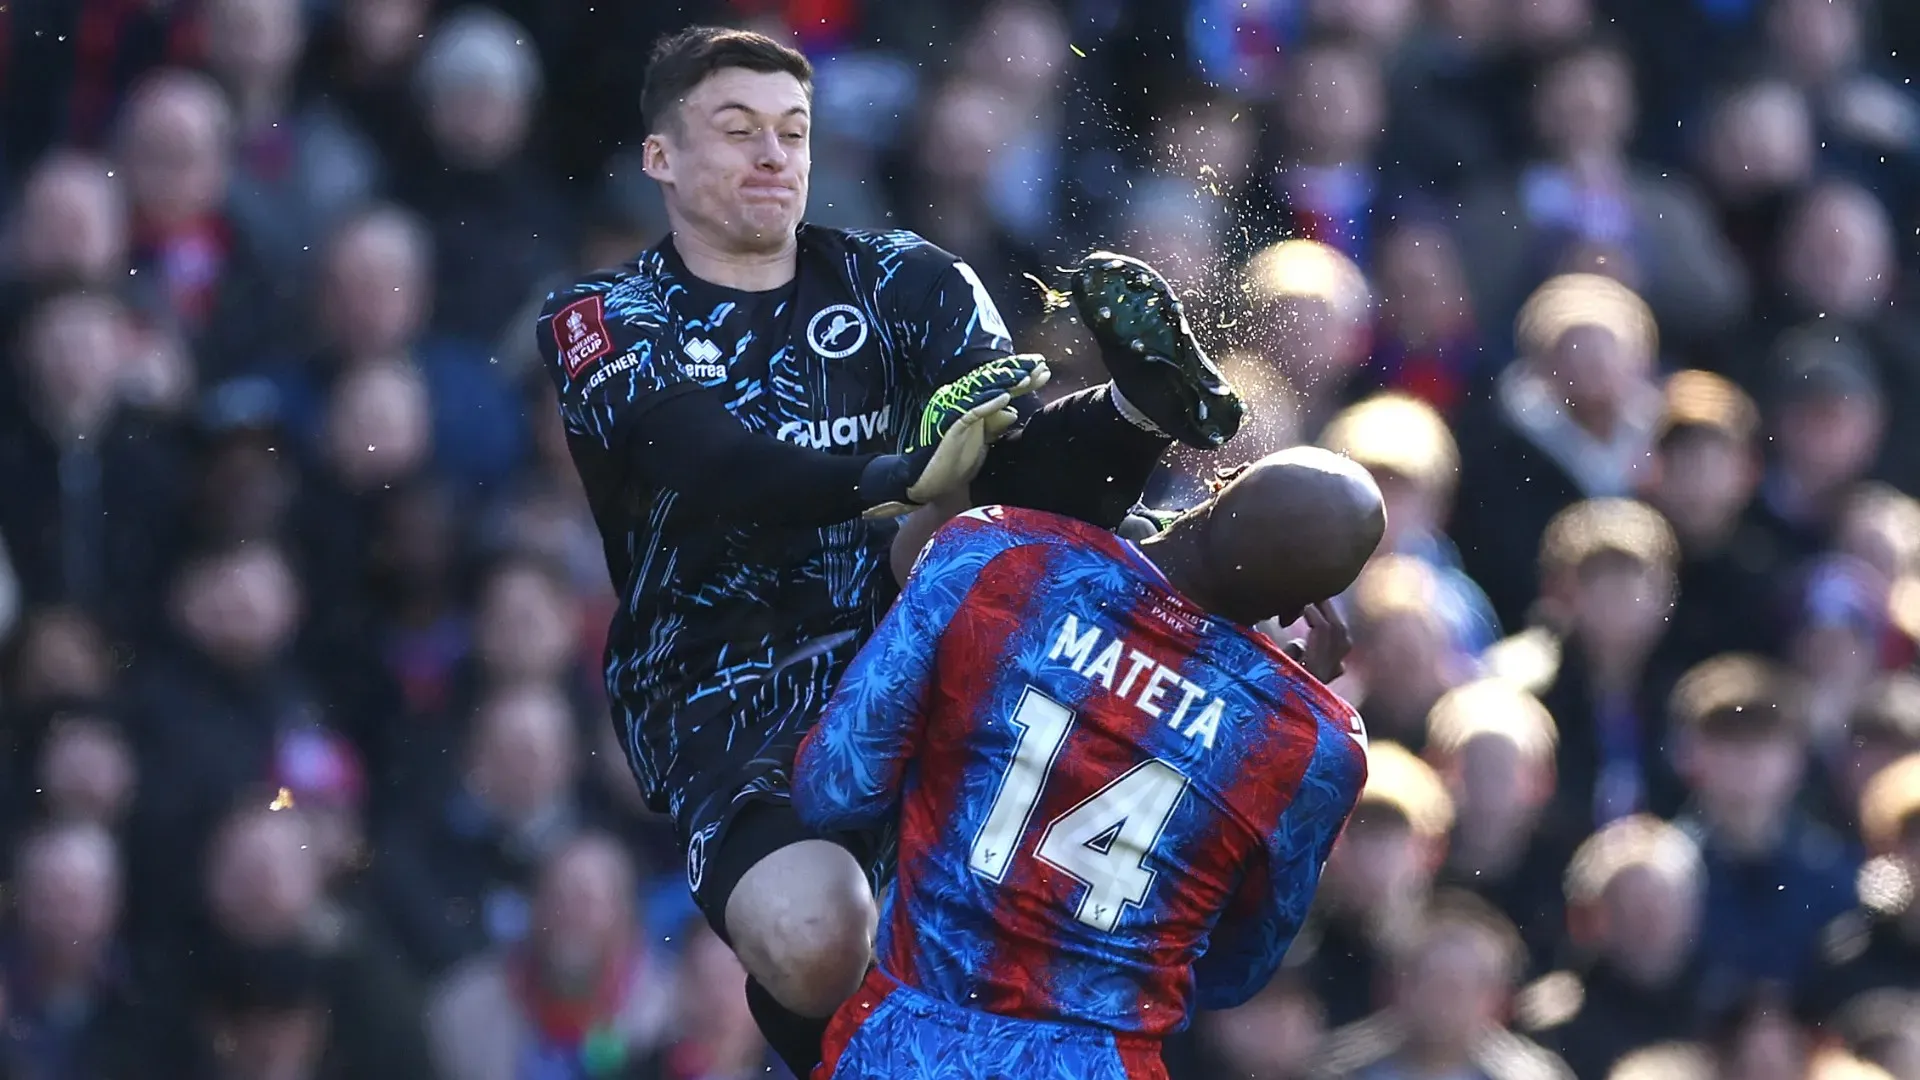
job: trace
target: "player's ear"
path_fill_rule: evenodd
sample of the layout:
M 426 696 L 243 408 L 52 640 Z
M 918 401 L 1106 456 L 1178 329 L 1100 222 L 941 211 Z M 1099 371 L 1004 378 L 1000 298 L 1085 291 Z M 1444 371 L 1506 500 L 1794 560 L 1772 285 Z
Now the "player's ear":
M 642 167 L 647 176 L 657 182 L 672 182 L 672 172 L 667 139 L 658 132 L 647 136 L 642 148 Z

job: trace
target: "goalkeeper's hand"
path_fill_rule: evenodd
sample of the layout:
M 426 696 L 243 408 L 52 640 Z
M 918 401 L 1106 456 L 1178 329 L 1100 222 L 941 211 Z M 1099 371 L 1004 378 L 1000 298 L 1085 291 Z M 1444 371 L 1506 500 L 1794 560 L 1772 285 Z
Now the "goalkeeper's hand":
M 897 517 L 944 495 L 961 490 L 975 476 L 984 461 L 988 444 L 1019 421 L 1012 399 L 1043 388 L 1051 374 L 1043 359 L 1035 355 L 1008 356 L 989 362 L 935 391 L 901 454 L 884 456 L 871 463 L 859 486 L 875 500 L 864 516 L 870 518 Z

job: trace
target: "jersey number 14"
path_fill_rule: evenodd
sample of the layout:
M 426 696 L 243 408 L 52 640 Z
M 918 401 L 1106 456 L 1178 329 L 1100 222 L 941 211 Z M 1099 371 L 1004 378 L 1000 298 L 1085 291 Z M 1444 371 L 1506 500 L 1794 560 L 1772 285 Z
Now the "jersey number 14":
M 1143 903 L 1157 875 L 1144 864 L 1189 784 L 1185 776 L 1162 760 L 1152 759 L 1135 766 L 1047 824 L 1033 855 L 1086 885 L 1075 915 L 1080 921 L 1105 932 L 1114 931 L 1125 908 Z M 986 820 L 972 846 L 970 864 L 973 871 L 997 883 L 1003 881 L 1075 718 L 1072 710 L 1028 686 L 1010 719 L 1018 741 Z

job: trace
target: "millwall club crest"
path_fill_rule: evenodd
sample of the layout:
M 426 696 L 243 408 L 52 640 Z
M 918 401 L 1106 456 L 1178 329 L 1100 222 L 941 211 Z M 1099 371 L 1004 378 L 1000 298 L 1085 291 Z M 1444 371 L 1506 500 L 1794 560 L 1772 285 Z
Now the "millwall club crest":
M 827 359 L 841 359 L 853 354 L 866 344 L 869 332 L 865 316 L 854 306 L 847 304 L 837 304 L 821 310 L 813 316 L 807 327 L 808 343 L 816 353 Z

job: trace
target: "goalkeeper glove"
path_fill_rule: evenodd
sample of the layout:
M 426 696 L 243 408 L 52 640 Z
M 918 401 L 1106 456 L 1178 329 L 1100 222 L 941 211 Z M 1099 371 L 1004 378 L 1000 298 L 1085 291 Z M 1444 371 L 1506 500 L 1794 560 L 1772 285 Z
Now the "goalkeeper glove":
M 935 391 L 901 454 L 881 456 L 869 464 L 860 481 L 860 491 L 875 503 L 864 513 L 867 518 L 894 517 L 965 487 L 983 464 L 988 444 L 1018 422 L 1011 400 L 1043 387 L 1051 374 L 1040 356 L 1007 356 L 987 363 Z

